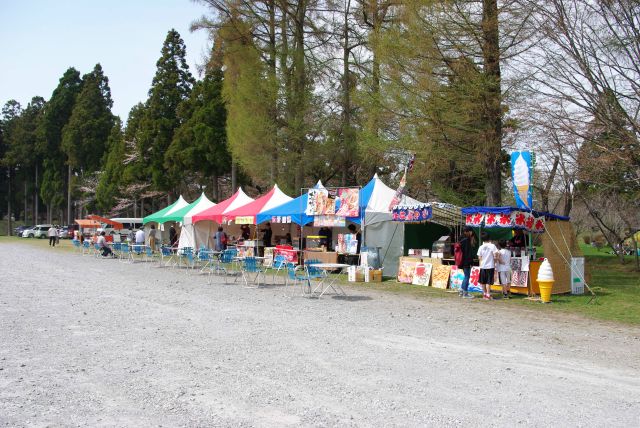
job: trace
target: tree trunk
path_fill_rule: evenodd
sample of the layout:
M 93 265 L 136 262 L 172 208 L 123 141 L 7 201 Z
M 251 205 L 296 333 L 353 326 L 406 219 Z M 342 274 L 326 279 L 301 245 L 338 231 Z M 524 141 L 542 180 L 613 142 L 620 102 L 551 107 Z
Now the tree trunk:
M 236 164 L 232 159 L 231 178 L 231 192 L 232 196 L 236 191 L 237 187 L 237 168 Z
M 35 170 L 35 181 L 34 202 L 34 224 L 38 224 L 39 216 L 39 195 L 38 176 L 39 170 L 37 162 L 36 161 Z
M 67 177 L 68 183 L 67 205 L 67 216 L 66 223 L 67 225 L 71 224 L 71 204 L 72 182 L 72 169 L 70 164 L 68 167 L 68 179 Z
M 23 217 L 25 225 L 27 225 L 27 220 L 28 204 L 27 181 L 25 177 L 24 184 L 24 210 Z
M 485 188 L 487 206 L 499 206 L 501 202 L 501 150 L 502 128 L 501 89 L 500 55 L 497 0 L 483 0 L 482 30 L 483 34 L 483 46 L 482 44 L 484 72 L 487 81 L 485 90 L 486 104 L 484 108 L 485 124 L 484 141 L 485 149 L 483 153 L 487 177 Z
M 7 189 L 7 236 L 11 236 L 12 228 L 12 221 L 11 223 L 12 211 L 11 200 L 12 196 L 11 189 L 11 166 L 7 166 L 7 171 L 8 182 Z
M 213 201 L 218 202 L 219 200 L 219 196 L 218 191 L 219 193 L 218 182 L 218 177 L 217 173 L 214 173 L 212 177 L 212 189 L 211 193 Z

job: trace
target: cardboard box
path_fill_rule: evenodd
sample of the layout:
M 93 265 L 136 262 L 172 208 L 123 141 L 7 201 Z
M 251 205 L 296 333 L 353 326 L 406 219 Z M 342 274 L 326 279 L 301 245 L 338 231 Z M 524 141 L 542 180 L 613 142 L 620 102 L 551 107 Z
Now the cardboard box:
M 372 282 L 382 282 L 382 270 L 380 269 L 369 270 L 369 281 Z

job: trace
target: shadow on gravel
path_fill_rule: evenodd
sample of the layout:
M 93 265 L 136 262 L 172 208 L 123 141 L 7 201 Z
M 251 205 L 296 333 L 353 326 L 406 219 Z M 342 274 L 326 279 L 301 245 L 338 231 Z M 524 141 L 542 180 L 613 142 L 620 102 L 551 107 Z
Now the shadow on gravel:
M 350 302 L 364 301 L 373 300 L 372 297 L 368 296 L 352 296 L 354 295 L 346 296 L 338 295 L 336 296 L 332 296 L 333 299 Z

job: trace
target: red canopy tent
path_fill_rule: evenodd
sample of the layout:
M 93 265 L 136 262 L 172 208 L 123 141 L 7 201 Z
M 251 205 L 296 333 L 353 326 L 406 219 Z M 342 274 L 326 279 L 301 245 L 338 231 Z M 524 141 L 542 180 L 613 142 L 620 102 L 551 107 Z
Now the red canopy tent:
M 292 198 L 283 193 L 276 184 L 269 192 L 253 201 L 231 211 L 226 212 L 224 215 L 227 220 L 235 220 L 235 224 L 257 224 L 256 217 L 260 212 L 276 207 L 292 200 Z
M 226 220 L 226 213 L 254 201 L 254 199 L 247 196 L 241 188 L 239 188 L 236 193 L 229 198 L 193 216 L 191 221 L 195 224 L 202 221 L 214 221 L 220 224 Z

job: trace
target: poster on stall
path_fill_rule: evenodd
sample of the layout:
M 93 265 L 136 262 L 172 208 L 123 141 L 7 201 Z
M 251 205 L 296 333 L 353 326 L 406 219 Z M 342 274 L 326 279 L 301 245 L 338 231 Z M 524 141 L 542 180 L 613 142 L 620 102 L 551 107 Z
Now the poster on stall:
M 271 223 L 287 223 L 287 224 L 292 222 L 291 217 L 292 216 L 272 216 L 271 219 Z
M 335 215 L 336 191 L 334 190 L 320 189 L 314 188 L 308 190 L 307 206 L 305 212 L 308 215 Z
M 483 291 L 479 284 L 479 280 L 480 268 L 474 265 L 471 269 L 468 290 L 470 292 L 481 292 Z
M 338 190 L 338 201 L 339 207 L 336 213 L 337 216 L 350 217 L 359 217 L 359 189 L 355 188 L 343 188 Z
M 527 287 L 528 272 L 524 271 L 513 271 L 512 274 L 511 282 L 511 286 L 516 287 Z
M 433 264 L 429 263 L 418 262 L 416 264 L 413 278 L 412 283 L 414 285 L 418 285 L 427 286 L 429 285 Z
M 265 267 L 269 267 L 273 266 L 273 259 L 275 247 L 265 247 L 264 250 L 264 257 L 263 266 Z
M 315 215 L 313 223 L 314 227 L 345 227 L 346 223 L 345 217 L 333 215 Z
M 400 258 L 399 267 L 397 277 L 398 282 L 411 284 L 412 283 L 416 265 L 420 261 L 416 259 L 404 259 Z
M 435 288 L 446 289 L 448 285 L 449 281 L 449 277 L 451 270 L 451 265 L 438 265 L 434 266 L 432 274 L 432 286 Z
M 460 290 L 464 279 L 464 271 L 456 266 L 452 266 L 451 270 L 450 279 L 450 289 L 455 290 Z
M 532 205 L 532 179 L 531 175 L 532 155 L 530 151 L 516 151 L 511 153 L 512 178 L 513 184 L 513 188 L 516 205 L 519 208 L 531 209 Z

